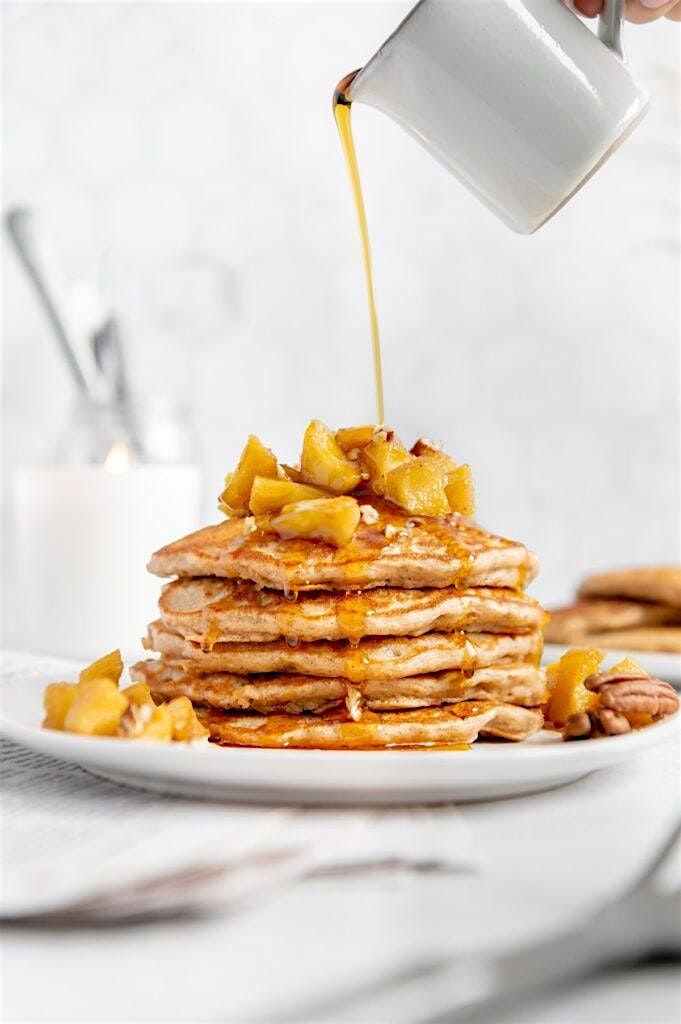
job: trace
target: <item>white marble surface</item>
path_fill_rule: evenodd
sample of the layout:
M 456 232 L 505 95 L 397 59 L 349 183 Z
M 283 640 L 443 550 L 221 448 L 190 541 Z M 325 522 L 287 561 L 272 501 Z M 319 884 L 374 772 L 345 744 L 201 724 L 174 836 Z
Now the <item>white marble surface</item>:
M 228 916 L 112 928 L 5 928 L 2 957 L 3 1021 L 12 1022 L 249 1022 L 292 1021 L 305 1010 L 317 1021 L 363 989 L 403 975 L 418 965 L 457 956 L 517 948 L 525 942 L 539 941 L 582 920 L 622 892 L 644 868 L 671 828 L 677 812 L 679 748 L 674 740 L 615 770 L 598 773 L 570 786 L 528 798 L 460 807 L 460 813 L 471 832 L 477 869 L 471 874 L 436 876 L 399 873 L 367 874 L 352 879 L 331 877 L 302 883 Z M 658 969 L 603 978 L 526 1006 L 498 1024 L 625 1022 L 671 1024 L 678 1019 L 678 985 L 668 970 Z M 423 1020 L 427 1016 L 429 990 L 423 990 Z M 380 1020 L 369 1014 L 364 1024 Z
M 307 419 L 320 415 L 336 425 L 373 417 L 367 321 L 355 225 L 330 108 L 331 89 L 341 74 L 362 63 L 407 8 L 405 3 L 63 3 L 5 3 L 3 201 L 35 203 L 50 225 L 70 276 L 91 274 L 105 266 L 120 303 L 135 381 L 141 395 L 163 390 L 184 399 L 195 415 L 206 478 L 206 515 L 214 516 L 213 498 L 246 433 L 254 430 L 292 459 Z M 566 210 L 532 238 L 517 237 L 499 224 L 397 127 L 371 109 L 357 110 L 356 128 L 374 246 L 384 350 L 388 418 L 407 438 L 427 432 L 475 467 L 481 522 L 533 545 L 544 567 L 534 591 L 548 602 L 567 596 L 581 573 L 602 565 L 671 560 L 677 556 L 678 406 L 678 26 L 663 22 L 626 31 L 631 65 L 652 91 L 652 111 L 633 137 Z M 14 257 L 3 247 L 3 473 L 47 454 L 66 416 L 72 387 Z

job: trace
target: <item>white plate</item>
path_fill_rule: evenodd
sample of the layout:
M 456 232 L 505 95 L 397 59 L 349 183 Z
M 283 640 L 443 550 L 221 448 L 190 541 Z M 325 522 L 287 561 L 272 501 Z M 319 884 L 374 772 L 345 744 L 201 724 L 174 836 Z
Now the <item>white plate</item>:
M 96 774 L 138 788 L 199 797 L 268 802 L 341 804 L 464 801 L 500 798 L 543 790 L 570 782 L 593 771 L 627 759 L 671 735 L 678 727 L 675 718 L 624 736 L 592 741 L 565 743 L 555 734 L 544 732 L 521 744 L 484 742 L 474 745 L 471 751 L 315 751 L 221 748 L 211 745 L 192 746 L 79 736 L 40 728 L 42 690 L 49 678 L 21 675 L 4 679 L 2 693 L 2 728 L 5 735 L 32 750 L 77 764 Z
M 650 674 L 678 688 L 681 688 L 681 655 L 661 652 L 647 652 L 619 649 L 606 649 L 599 645 L 606 653 L 605 665 L 609 666 L 627 657 L 634 659 Z M 547 665 L 559 659 L 561 655 L 573 645 L 545 644 L 542 664 Z M 589 646 L 585 643 L 577 646 Z

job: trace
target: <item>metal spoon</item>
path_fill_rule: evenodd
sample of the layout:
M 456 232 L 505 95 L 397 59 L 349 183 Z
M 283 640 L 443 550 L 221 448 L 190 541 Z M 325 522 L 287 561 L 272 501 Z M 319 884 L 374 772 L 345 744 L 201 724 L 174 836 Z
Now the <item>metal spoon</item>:
M 76 336 L 69 322 L 62 288 L 59 283 L 56 271 L 46 252 L 43 240 L 39 237 L 35 217 L 28 208 L 15 207 L 8 210 L 5 215 L 6 228 L 21 262 L 32 283 L 80 392 L 86 397 L 95 400 L 101 397 L 101 382 L 96 364 L 87 357 L 87 350 Z

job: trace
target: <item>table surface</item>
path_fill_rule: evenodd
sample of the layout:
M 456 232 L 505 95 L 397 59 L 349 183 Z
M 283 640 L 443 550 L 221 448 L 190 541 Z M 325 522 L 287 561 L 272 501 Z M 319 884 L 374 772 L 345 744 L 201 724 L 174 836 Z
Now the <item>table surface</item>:
M 5 929 L 2 960 L 3 1020 L 90 1022 L 287 1021 L 319 1005 L 332 1005 L 418 965 L 457 955 L 515 947 L 558 932 L 618 895 L 645 865 L 672 827 L 678 807 L 679 743 L 673 738 L 629 763 L 587 777 L 561 789 L 522 798 L 460 807 L 473 839 L 479 867 L 472 874 L 373 873 L 350 878 L 327 877 L 301 882 L 225 916 L 103 928 L 18 926 Z M 520 1009 L 508 1020 L 547 1022 L 643 1021 L 660 1024 L 678 1019 L 678 988 L 668 971 L 658 968 L 604 979 Z

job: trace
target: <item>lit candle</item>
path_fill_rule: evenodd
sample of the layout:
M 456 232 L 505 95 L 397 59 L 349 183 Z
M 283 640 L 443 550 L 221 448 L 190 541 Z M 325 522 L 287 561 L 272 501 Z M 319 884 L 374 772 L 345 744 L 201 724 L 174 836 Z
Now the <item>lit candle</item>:
M 146 624 L 157 616 L 159 580 L 147 574 L 145 566 L 153 550 L 197 528 L 200 510 L 200 475 L 197 466 L 185 464 L 136 464 L 125 442 L 113 443 L 103 465 L 26 468 L 16 472 L 13 491 L 16 643 L 25 649 L 79 658 L 94 658 L 118 646 L 129 656 L 139 656 Z

